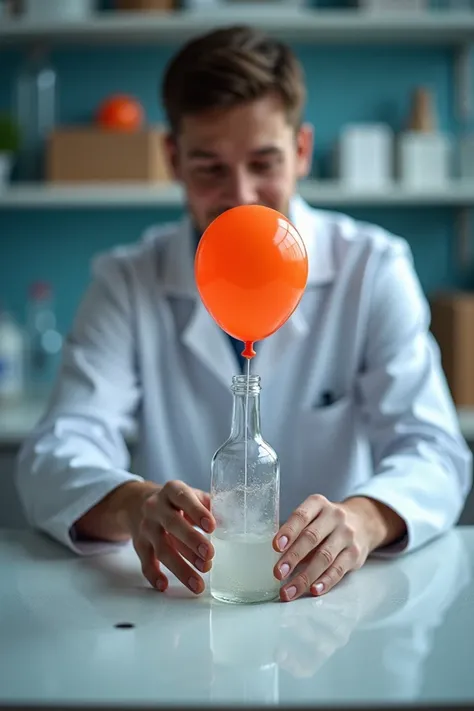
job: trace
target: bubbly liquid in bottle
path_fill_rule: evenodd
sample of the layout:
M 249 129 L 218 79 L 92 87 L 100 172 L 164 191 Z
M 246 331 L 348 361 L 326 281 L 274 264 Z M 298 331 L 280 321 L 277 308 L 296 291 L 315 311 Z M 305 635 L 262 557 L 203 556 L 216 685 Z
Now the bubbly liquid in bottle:
M 273 569 L 280 555 L 273 550 L 272 543 L 273 535 L 263 535 L 252 533 L 232 534 L 226 537 L 224 532 L 212 535 L 212 540 L 215 550 L 215 555 L 211 572 L 211 593 L 217 599 L 227 602 L 244 603 L 261 602 L 278 598 L 280 583 L 274 576 Z

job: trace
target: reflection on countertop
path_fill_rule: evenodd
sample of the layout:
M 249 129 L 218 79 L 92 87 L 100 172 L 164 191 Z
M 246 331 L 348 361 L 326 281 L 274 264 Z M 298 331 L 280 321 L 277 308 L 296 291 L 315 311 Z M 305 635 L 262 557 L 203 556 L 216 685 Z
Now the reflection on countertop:
M 473 657 L 474 643 L 472 636 L 465 646 L 465 685 L 462 670 L 455 661 L 462 650 L 457 647 L 450 662 L 445 661 L 463 626 L 455 624 L 455 629 L 445 625 L 446 616 L 455 603 L 464 610 L 460 617 L 474 614 L 471 591 L 473 563 L 461 538 L 455 534 L 443 538 L 420 553 L 387 565 L 371 562 L 360 573 L 353 575 L 326 597 L 306 600 L 298 605 L 279 605 L 277 614 L 269 609 L 253 615 L 251 653 L 247 629 L 239 623 L 239 613 L 217 605 L 210 606 L 211 634 L 210 642 L 215 676 L 220 681 L 217 701 L 230 702 L 235 699 L 263 703 L 310 703 L 370 703 L 449 699 L 474 698 L 474 681 L 469 680 L 468 659 Z M 245 675 L 235 672 L 245 668 Z M 452 684 L 457 678 L 459 683 L 457 688 Z M 460 621 L 454 613 L 453 622 Z M 278 632 L 274 627 L 278 617 Z
M 152 590 L 143 579 L 132 546 L 120 546 L 108 554 L 77 559 L 55 544 L 30 534 L 0 534 L 0 567 L 6 574 L 0 578 L 0 666 L 2 677 L 0 702 L 90 702 L 148 704 L 152 703 L 359 704 L 406 702 L 440 703 L 474 699 L 472 660 L 474 656 L 474 528 L 458 528 L 417 552 L 392 560 L 370 560 L 362 569 L 346 577 L 339 586 L 321 599 L 306 598 L 285 604 L 275 602 L 251 606 L 237 606 L 214 602 L 207 592 L 197 599 L 173 579 L 165 595 Z M 116 623 L 131 622 L 132 629 L 116 630 Z

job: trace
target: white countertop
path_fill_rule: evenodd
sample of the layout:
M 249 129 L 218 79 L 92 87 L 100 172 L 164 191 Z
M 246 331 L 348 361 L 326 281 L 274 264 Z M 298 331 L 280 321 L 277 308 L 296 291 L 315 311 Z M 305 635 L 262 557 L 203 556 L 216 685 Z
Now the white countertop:
M 129 544 L 107 555 L 79 559 L 49 540 L 28 533 L 0 532 L 0 707 L 10 704 L 50 705 L 84 704 L 133 705 L 135 709 L 164 704 L 199 705 L 238 704 L 364 706 L 376 704 L 458 704 L 474 701 L 474 528 L 458 528 L 420 551 L 393 561 L 370 560 L 363 569 L 351 575 L 325 597 L 240 607 L 212 601 L 207 592 L 197 598 L 173 580 L 165 595 L 151 589 L 143 579 L 133 548 Z M 129 623 L 134 627 L 118 630 L 116 623 Z
M 19 445 L 33 428 L 39 420 L 46 408 L 47 402 L 46 398 L 27 398 L 8 404 L 0 403 L 0 446 L 15 446 Z M 474 408 L 468 408 L 458 408 L 458 413 L 460 425 L 464 436 L 469 442 L 474 442 Z

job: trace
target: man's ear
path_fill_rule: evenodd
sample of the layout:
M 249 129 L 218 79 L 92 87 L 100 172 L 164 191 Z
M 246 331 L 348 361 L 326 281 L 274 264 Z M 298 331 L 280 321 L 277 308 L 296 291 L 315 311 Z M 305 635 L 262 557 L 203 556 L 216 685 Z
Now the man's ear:
M 314 139 L 314 127 L 308 123 L 304 123 L 299 129 L 296 135 L 296 152 L 297 150 L 296 165 L 297 179 L 299 180 L 307 177 L 311 171 L 313 157 Z
M 163 147 L 167 164 L 172 177 L 174 180 L 179 181 L 181 177 L 179 163 L 178 148 L 176 138 L 170 131 L 164 135 L 163 142 Z

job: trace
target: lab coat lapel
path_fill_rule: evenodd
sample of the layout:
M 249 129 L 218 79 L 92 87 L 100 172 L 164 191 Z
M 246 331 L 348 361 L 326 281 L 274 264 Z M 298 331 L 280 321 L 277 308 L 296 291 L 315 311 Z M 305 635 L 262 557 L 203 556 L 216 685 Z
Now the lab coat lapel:
M 290 206 L 290 219 L 303 239 L 307 250 L 309 270 L 306 290 L 313 289 L 331 282 L 334 278 L 335 270 L 331 249 L 331 240 L 326 220 L 323 212 L 312 209 L 307 204 L 300 196 L 296 195 L 292 200 Z M 308 334 L 310 326 L 302 308 L 300 304 L 283 326 L 273 335 L 256 345 L 257 355 L 252 366 L 253 372 L 262 376 L 268 382 L 281 368 L 289 352 L 300 345 Z
M 256 344 L 255 349 L 257 354 L 251 366 L 253 372 L 263 377 L 268 385 L 269 380 L 274 376 L 285 361 L 285 359 L 291 349 L 297 347 L 299 342 L 303 340 L 308 331 L 308 325 L 306 319 L 299 310 L 296 310 L 286 323 L 278 331 L 268 338 L 261 342 Z
M 178 232 L 174 235 L 167 248 L 162 279 L 162 287 L 165 293 L 170 296 L 189 299 L 193 302 L 191 314 L 181 334 L 181 341 L 213 374 L 225 387 L 229 388 L 233 375 L 237 374 L 238 368 L 232 347 L 227 336 L 214 321 L 203 304 L 197 291 L 194 274 L 194 262 L 195 248 L 193 231 L 191 222 L 187 217 L 180 225 Z
M 182 341 L 223 384 L 228 389 L 232 381 L 232 376 L 237 374 L 238 366 L 227 336 L 215 323 L 199 298 L 195 303 L 192 315 L 182 335 Z

